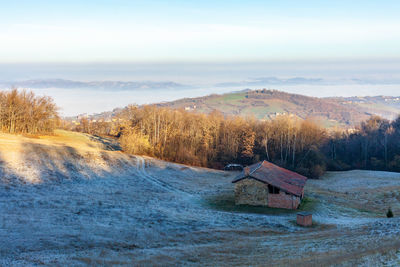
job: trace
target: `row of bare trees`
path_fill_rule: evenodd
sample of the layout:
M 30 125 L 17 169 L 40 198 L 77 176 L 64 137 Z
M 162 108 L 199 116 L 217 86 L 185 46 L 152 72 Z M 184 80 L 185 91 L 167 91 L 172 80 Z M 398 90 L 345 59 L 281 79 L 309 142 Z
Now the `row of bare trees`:
M 121 132 L 120 142 L 124 150 L 129 153 L 151 155 L 165 160 L 195 165 L 219 168 L 228 163 L 237 163 L 248 164 L 265 159 L 312 177 L 317 177 L 323 173 L 325 166 L 319 148 L 327 138 L 326 132 L 312 122 L 302 120 L 288 116 L 281 116 L 271 121 L 261 121 L 251 118 L 243 118 L 238 116 L 226 117 L 217 111 L 210 114 L 202 114 L 151 106 L 138 107 L 134 106 L 129 106 L 120 113 L 118 126 Z
M 25 91 L 19 91 L 16 89 L 11 89 L 13 90 L 0 92 L 0 123 L 1 131 L 16 134 L 18 133 L 27 134 L 52 133 L 57 125 L 59 119 L 56 106 L 50 97 L 43 97 L 35 96 L 34 93 Z
M 151 155 L 165 160 L 201 166 L 220 168 L 228 163 L 240 163 L 246 165 L 264 159 L 311 177 L 318 177 L 323 174 L 325 170 L 344 170 L 357 168 L 366 169 L 400 171 L 400 117 L 396 120 L 391 122 L 385 119 L 375 116 L 364 122 L 356 129 L 352 131 L 343 131 L 329 132 L 312 121 L 302 120 L 293 116 L 279 116 L 272 120 L 264 121 L 236 116 L 227 117 L 216 111 L 209 114 L 203 114 L 152 106 L 128 106 L 114 118 L 112 122 L 98 121 L 94 123 L 83 119 L 77 129 L 99 135 L 113 135 L 119 137 L 123 148 L 127 153 Z
M 357 168 L 400 171 L 400 117 L 392 122 L 375 115 L 351 132 L 345 131 L 329 133 L 314 122 L 299 119 L 294 116 L 280 116 L 272 120 L 264 121 L 236 116 L 227 117 L 216 111 L 209 114 L 203 114 L 152 106 L 132 106 L 125 108 L 109 122 L 101 121 L 92 122 L 84 118 L 75 130 L 100 135 L 113 135 L 119 138 L 123 148 L 127 153 L 151 155 L 166 160 L 200 166 L 219 168 L 228 163 L 250 164 L 264 159 L 299 172 L 310 177 L 319 177 L 327 168 L 331 170 L 341 170 Z M 52 133 L 59 123 L 59 119 L 56 106 L 51 98 L 35 96 L 32 92 L 13 90 L 0 92 L 0 127 L 3 132 L 12 133 L 33 134 Z

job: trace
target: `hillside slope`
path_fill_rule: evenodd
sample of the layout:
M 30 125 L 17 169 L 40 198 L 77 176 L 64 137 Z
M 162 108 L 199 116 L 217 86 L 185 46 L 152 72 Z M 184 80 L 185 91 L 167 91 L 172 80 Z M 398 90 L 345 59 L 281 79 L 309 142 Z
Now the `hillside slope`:
M 290 114 L 304 119 L 308 118 L 320 123 L 326 128 L 337 127 L 352 128 L 368 118 L 372 115 L 378 115 L 390 120 L 396 119 L 400 114 L 400 97 L 386 96 L 376 96 L 334 97 L 320 98 L 288 93 L 275 90 L 251 90 L 247 89 L 237 92 L 228 93 L 220 95 L 215 94 L 201 97 L 180 99 L 175 101 L 158 103 L 154 105 L 161 107 L 167 107 L 205 113 L 209 113 L 215 110 L 219 111 L 226 115 L 253 116 L 259 119 L 270 119 L 283 114 Z M 117 108 L 112 111 L 89 115 L 88 117 L 93 120 L 104 120 L 109 121 L 120 112 L 123 108 Z M 76 120 L 76 116 L 63 119 L 70 121 Z
M 123 166 L 129 163 L 130 157 L 122 152 L 118 151 L 118 145 L 113 144 L 111 140 L 101 139 L 93 136 L 72 132 L 57 130 L 54 136 L 42 136 L 34 138 L 5 134 L 0 134 L 0 164 L 1 182 L 6 183 L 40 184 L 44 182 L 68 179 L 90 177 L 101 177 L 113 172 L 120 172 Z
M 58 131 L 55 136 L 35 138 L 0 134 L 1 169 L 0 194 L 0 266 L 133 266 L 176 265 L 180 266 L 263 265 L 267 262 L 273 266 L 380 265 L 395 265 L 399 258 L 400 216 L 399 194 L 400 184 L 400 175 L 395 173 L 360 171 L 330 173 L 321 179 L 308 181 L 305 190 L 306 199 L 299 210 L 312 212 L 315 224 L 310 228 L 299 227 L 294 222 L 297 211 L 234 205 L 232 179 L 238 174 L 176 164 L 139 156 L 129 156 L 119 151 L 117 145 L 110 140 L 72 132 Z M 386 219 L 384 214 L 389 204 L 392 208 L 396 218 Z
M 214 110 L 218 110 L 227 115 L 239 115 L 246 116 L 253 115 L 257 118 L 262 119 L 272 118 L 281 114 L 293 114 L 304 119 L 308 118 L 322 122 L 324 126 L 329 127 L 338 125 L 347 127 L 355 125 L 368 118 L 370 114 L 366 111 L 354 105 L 343 104 L 342 101 L 338 101 L 334 99 L 328 99 L 304 96 L 305 95 L 292 94 L 274 90 L 248 90 L 240 92 L 194 98 L 187 98 L 171 102 L 157 104 L 163 106 L 174 108 L 184 108 L 187 110 L 195 110 L 199 112 L 210 112 Z
M 388 96 L 367 96 L 363 97 L 359 96 L 357 97 L 342 97 L 326 98 L 329 100 L 334 101 L 342 105 L 354 107 L 365 112 L 378 115 L 390 120 L 396 119 L 400 114 L 400 97 Z

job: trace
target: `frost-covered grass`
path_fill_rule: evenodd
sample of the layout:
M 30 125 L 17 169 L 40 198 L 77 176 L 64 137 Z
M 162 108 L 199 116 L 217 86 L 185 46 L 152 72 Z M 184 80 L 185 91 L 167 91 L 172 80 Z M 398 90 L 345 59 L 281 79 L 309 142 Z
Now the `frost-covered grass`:
M 57 136 L 34 139 L 18 136 L 0 135 L 1 168 L 0 193 L 0 266 L 22 266 L 45 265 L 51 266 L 136 265 L 195 265 L 208 266 L 231 265 L 297 265 L 301 266 L 320 265 L 367 265 L 398 264 L 400 244 L 398 240 L 400 229 L 399 213 L 393 208 L 395 217 L 390 219 L 378 215 L 373 211 L 381 209 L 385 213 L 387 202 L 397 199 L 396 189 L 400 184 L 400 180 L 396 174 L 363 171 L 332 173 L 320 180 L 309 180 L 306 187 L 306 196 L 300 210 L 312 211 L 315 224 L 308 229 L 295 225 L 296 212 L 284 210 L 234 205 L 232 177 L 236 174 L 170 163 L 143 157 L 132 157 L 115 150 L 109 141 L 75 133 L 59 132 Z
M 352 209 L 354 213 L 362 213 L 362 216 L 384 217 L 388 208 L 391 207 L 394 213 L 400 214 L 400 173 L 369 171 L 356 170 L 345 172 L 331 172 L 325 175 L 323 179 L 317 181 L 313 180 L 308 180 L 308 192 L 311 194 L 323 194 L 328 201 L 343 209 Z

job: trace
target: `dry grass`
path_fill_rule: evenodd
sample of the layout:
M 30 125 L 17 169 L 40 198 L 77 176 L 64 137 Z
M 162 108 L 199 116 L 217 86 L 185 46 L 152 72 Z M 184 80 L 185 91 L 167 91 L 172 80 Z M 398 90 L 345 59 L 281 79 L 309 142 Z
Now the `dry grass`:
M 35 184 L 40 183 L 45 179 L 56 179 L 69 178 L 77 176 L 84 176 L 89 177 L 95 175 L 101 175 L 110 172 L 113 167 L 117 167 L 124 162 L 129 161 L 129 156 L 115 150 L 110 141 L 80 133 L 61 130 L 56 130 L 54 135 L 46 136 L 36 136 L 33 138 L 21 135 L 15 135 L 0 133 L 0 165 L 4 170 L 3 175 L 0 180 L 5 183 L 16 182 L 15 176 L 22 184 Z
M 92 141 L 89 136 L 81 133 L 79 133 L 61 130 L 56 130 L 54 134 L 55 135 L 39 136 L 13 135 L 10 134 L 0 133 L 0 151 L 4 152 L 7 151 L 20 151 L 22 145 L 27 144 L 31 144 L 46 145 L 56 147 L 63 147 L 68 146 L 80 151 L 92 151 L 105 150 L 103 144 L 98 142 Z

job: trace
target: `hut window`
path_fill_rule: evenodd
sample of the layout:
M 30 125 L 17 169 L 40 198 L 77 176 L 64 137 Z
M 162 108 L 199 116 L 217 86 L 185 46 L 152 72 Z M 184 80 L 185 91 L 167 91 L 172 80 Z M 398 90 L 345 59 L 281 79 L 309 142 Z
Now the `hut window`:
M 279 194 L 280 191 L 279 188 L 275 187 L 271 185 L 268 185 L 268 189 L 270 194 Z

